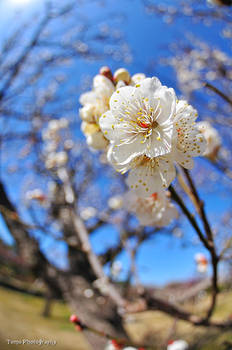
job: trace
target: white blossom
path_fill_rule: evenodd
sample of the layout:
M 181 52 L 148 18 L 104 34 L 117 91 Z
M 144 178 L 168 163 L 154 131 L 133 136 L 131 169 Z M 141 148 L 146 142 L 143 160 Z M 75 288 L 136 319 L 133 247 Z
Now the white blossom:
M 116 341 L 112 340 L 108 341 L 106 346 L 104 350 L 115 350 L 122 349 L 122 347 L 118 345 Z
M 161 156 L 170 152 L 173 130 L 173 124 L 172 119 L 175 112 L 176 100 L 174 90 L 161 85 L 160 81 L 156 78 L 149 78 L 142 81 L 141 85 L 137 83 L 136 87 L 126 86 L 119 89 L 113 94 L 110 100 L 110 110 L 100 117 L 100 126 L 105 136 L 111 141 L 114 146 L 113 152 L 116 161 L 120 164 L 127 164 L 132 160 L 140 155 L 144 155 L 150 158 Z
M 207 144 L 206 149 L 203 155 L 211 159 L 211 160 L 215 160 L 217 156 L 219 150 L 221 146 L 221 139 L 216 129 L 212 127 L 212 126 L 209 122 L 205 121 L 204 121 L 197 123 L 198 130 L 202 133 L 205 139 Z
M 26 192 L 26 199 L 29 200 L 36 200 L 42 203 L 45 202 L 47 198 L 43 191 L 41 189 L 35 188 L 37 189 L 31 190 Z
M 84 292 L 84 296 L 87 298 L 92 298 L 94 294 L 93 290 L 91 289 L 85 289 Z
M 52 152 L 48 154 L 45 163 L 45 165 L 47 169 L 51 169 L 56 167 L 60 167 L 64 166 L 67 162 L 68 160 L 68 156 L 66 152 L 65 151 L 61 151 L 59 152 Z
M 130 170 L 127 182 L 130 188 L 136 191 L 139 196 L 146 197 L 158 191 L 162 188 L 167 188 L 175 177 L 175 162 L 179 163 L 186 168 L 191 169 L 193 165 L 192 157 L 198 156 L 204 151 L 205 145 L 205 141 L 203 137 L 196 127 L 195 120 L 197 117 L 197 112 L 189 105 L 184 101 L 177 101 L 174 90 L 161 85 L 160 81 L 156 78 L 146 78 L 134 87 L 128 86 L 117 89 L 110 99 L 110 110 L 103 114 L 100 119 L 100 126 L 103 133 L 109 140 L 111 144 L 108 151 L 108 159 L 116 169 L 122 173 Z
M 152 226 L 163 227 L 169 225 L 172 220 L 178 218 L 178 212 L 176 208 L 170 201 L 165 191 L 161 191 L 153 194 L 149 197 L 145 198 L 138 197 L 135 193 L 130 191 L 126 194 L 125 199 L 125 208 L 130 212 L 135 214 L 139 220 L 141 225 L 146 226 Z
M 68 119 L 67 119 L 63 117 L 64 118 L 59 119 L 59 125 L 60 129 L 65 129 L 69 126 L 69 122 Z
M 60 127 L 59 122 L 59 120 L 57 119 L 52 119 L 54 120 L 50 120 L 48 123 L 48 127 L 47 129 L 54 132 L 58 131 Z
M 169 343 L 167 347 L 167 350 L 188 350 L 189 348 L 188 343 L 186 341 L 182 340 L 178 340 L 174 341 L 169 341 Z
M 120 209 L 123 205 L 123 200 L 122 196 L 119 195 L 111 197 L 108 201 L 108 205 L 111 209 L 116 210 Z
M 95 208 L 91 207 L 87 207 L 83 209 L 82 209 L 80 213 L 81 218 L 86 221 L 96 216 L 97 212 L 97 210 Z
M 184 100 L 181 100 L 176 102 L 176 113 L 174 117 L 174 123 L 173 144 L 172 155 L 175 161 L 185 168 L 192 169 L 194 164 L 192 158 L 203 154 L 205 150 L 206 146 L 206 141 L 203 135 L 199 131 L 197 125 L 195 121 L 197 118 L 198 114 L 196 110 Z
M 137 350 L 137 348 L 129 346 L 125 347 L 124 347 L 121 345 L 115 340 L 109 340 L 104 350 L 118 350 L 122 349 L 123 350 Z
M 195 255 L 195 261 L 197 265 L 197 271 L 201 273 L 206 273 L 208 269 L 208 260 L 206 256 L 202 253 L 198 253 L 196 254 Z

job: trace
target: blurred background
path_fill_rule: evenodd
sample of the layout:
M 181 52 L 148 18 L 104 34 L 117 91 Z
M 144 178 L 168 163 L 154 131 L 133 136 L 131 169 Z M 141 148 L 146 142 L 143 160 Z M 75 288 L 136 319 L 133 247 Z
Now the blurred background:
M 85 224 L 94 251 L 99 257 L 109 278 L 127 293 L 128 285 L 132 290 L 138 284 L 171 300 L 184 303 L 193 311 L 201 313 L 209 303 L 211 268 L 198 272 L 194 256 L 200 252 L 209 258 L 183 215 L 166 228 L 144 227 L 121 207 L 121 197 L 126 190 L 123 178 L 104 162 L 104 155 L 88 148 L 80 128 L 81 120 L 78 114 L 80 94 L 91 89 L 93 78 L 102 66 L 109 66 L 113 72 L 120 67 L 126 67 L 131 74 L 140 73 L 158 77 L 164 85 L 174 88 L 179 98 L 186 98 L 199 111 L 199 120 L 207 120 L 218 130 L 222 145 L 214 158 L 196 159 L 193 176 L 205 205 L 218 247 L 226 252 L 219 267 L 222 292 L 216 312 L 218 319 L 232 317 L 231 266 L 232 183 L 231 156 L 232 59 L 231 54 L 232 24 L 232 9 L 201 0 L 188 1 L 174 0 L 80 0 L 72 1 L 0 0 L 0 215 L 0 306 L 0 349 L 17 348 L 7 340 L 38 339 L 56 341 L 56 349 L 88 349 L 87 341 L 69 324 L 69 313 L 77 310 L 82 317 L 104 323 L 95 307 L 109 306 L 103 295 L 94 296 L 95 277 L 84 252 L 80 250 L 71 216 L 74 212 Z M 227 349 L 232 339 L 232 331 L 207 330 L 202 327 L 195 328 L 182 321 L 178 322 L 158 312 L 152 313 L 147 312 L 127 319 L 128 332 L 137 339 L 149 339 L 155 349 L 165 349 L 165 341 L 171 336 L 187 339 L 193 349 Z M 54 151 L 49 132 L 52 124 L 56 131 L 56 160 L 49 156 Z M 67 173 L 71 184 L 69 195 L 63 190 Z M 113 320 L 115 316 L 110 309 L 106 318 Z M 37 345 L 27 344 L 27 349 L 34 349 Z M 192 204 L 186 199 L 190 209 L 194 211 Z M 178 185 L 184 197 L 184 190 Z

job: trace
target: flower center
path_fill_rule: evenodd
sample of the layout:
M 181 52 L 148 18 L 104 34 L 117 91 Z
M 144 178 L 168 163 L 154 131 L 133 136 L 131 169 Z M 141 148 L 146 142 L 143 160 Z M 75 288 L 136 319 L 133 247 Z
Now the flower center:
M 150 124 L 145 122 L 139 121 L 138 120 L 138 125 L 143 128 L 149 128 L 150 126 Z

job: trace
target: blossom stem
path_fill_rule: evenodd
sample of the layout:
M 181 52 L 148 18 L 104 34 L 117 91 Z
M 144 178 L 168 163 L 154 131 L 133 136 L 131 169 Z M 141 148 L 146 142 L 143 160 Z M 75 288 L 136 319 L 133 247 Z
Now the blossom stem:
M 195 230 L 197 232 L 198 236 L 206 248 L 206 249 L 210 250 L 211 248 L 207 240 L 201 230 L 196 220 L 192 214 L 190 212 L 181 198 L 177 193 L 173 186 L 171 185 L 170 184 L 169 191 L 171 192 L 172 198 L 179 206 L 182 210 Z
M 185 175 L 193 195 L 197 204 L 198 211 L 199 215 L 201 218 L 204 226 L 205 232 L 208 238 L 208 241 L 210 245 L 210 249 L 208 249 L 210 253 L 211 257 L 213 271 L 212 282 L 212 299 L 210 307 L 208 311 L 207 318 L 210 318 L 216 305 L 216 300 L 218 292 L 218 268 L 219 258 L 216 253 L 213 235 L 204 207 L 204 203 L 200 198 L 193 180 L 188 170 L 187 169 L 183 169 Z

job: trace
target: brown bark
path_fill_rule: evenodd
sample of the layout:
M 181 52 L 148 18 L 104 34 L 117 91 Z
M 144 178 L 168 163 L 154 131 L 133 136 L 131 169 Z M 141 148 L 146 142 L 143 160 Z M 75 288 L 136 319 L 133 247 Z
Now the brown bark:
M 64 273 L 55 269 L 47 260 L 40 250 L 38 242 L 30 236 L 26 225 L 22 222 L 17 213 L 15 206 L 12 204 L 2 183 L 0 183 L 0 211 L 5 222 L 8 228 L 15 240 L 19 255 L 20 255 L 34 274 L 42 279 L 49 289 L 50 297 L 61 297 L 69 303 L 72 312 L 76 313 L 81 320 L 92 327 L 103 331 L 115 337 L 121 337 L 125 338 L 126 334 L 123 328 L 122 318 L 118 314 L 116 307 L 108 298 L 101 296 L 99 292 L 93 288 L 92 283 L 97 278 L 91 268 L 86 254 L 78 248 L 78 240 L 76 245 L 69 247 L 69 256 L 70 268 L 68 273 Z M 70 219 L 69 210 L 68 206 L 62 205 L 58 198 L 56 205 L 53 209 L 63 226 L 64 237 L 68 240 L 75 238 L 75 230 Z M 89 332 L 84 332 L 92 349 L 97 350 L 102 350 L 106 343 L 106 339 L 95 335 Z M 92 290 L 94 294 L 91 298 L 86 298 L 85 290 Z

